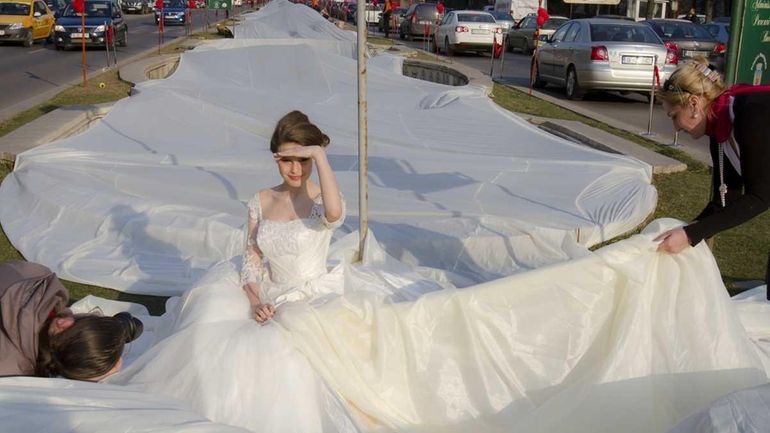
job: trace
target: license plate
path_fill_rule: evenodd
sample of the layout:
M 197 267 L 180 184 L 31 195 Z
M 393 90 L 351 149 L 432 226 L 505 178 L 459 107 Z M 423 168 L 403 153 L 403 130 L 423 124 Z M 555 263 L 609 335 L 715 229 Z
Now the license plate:
M 471 29 L 471 33 L 474 34 L 489 34 L 489 30 L 481 29 Z
M 73 39 L 78 39 L 87 38 L 88 36 L 88 34 L 78 33 L 71 33 L 70 37 Z
M 701 55 L 708 56 L 708 52 L 697 51 L 689 50 L 682 50 L 682 57 L 686 57 L 688 58 L 695 57 L 699 55 Z
M 622 56 L 621 61 L 622 64 L 643 65 L 653 65 L 653 57 L 629 56 Z
M 419 21 L 418 24 L 423 25 L 429 25 L 433 23 L 429 21 L 428 21 Z
M 5 35 L 5 31 L 4 30 L 0 30 L 0 36 L 1 36 Z

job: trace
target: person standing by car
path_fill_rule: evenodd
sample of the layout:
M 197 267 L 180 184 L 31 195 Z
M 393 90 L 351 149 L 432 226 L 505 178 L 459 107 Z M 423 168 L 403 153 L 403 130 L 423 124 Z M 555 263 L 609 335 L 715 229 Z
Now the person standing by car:
M 709 66 L 705 58 L 700 57 L 693 61 L 680 65 L 665 83 L 659 95 L 666 113 L 671 119 L 676 130 L 684 130 L 696 139 L 707 134 L 710 139 L 710 151 L 713 164 L 711 200 L 694 221 L 683 227 L 665 232 L 656 239 L 660 242 L 657 250 L 676 253 L 718 233 L 749 221 L 766 211 L 770 206 L 770 126 L 766 117 L 770 107 L 770 86 L 735 85 L 725 90 L 719 74 Z M 767 268 L 770 275 L 770 260 Z
M 694 7 L 691 7 L 688 12 L 685 16 L 684 19 L 688 20 L 695 24 L 699 24 L 700 22 L 695 9 Z
M 390 28 L 391 17 L 393 9 L 392 2 L 391 0 L 385 0 L 384 7 L 382 12 L 383 28 L 384 33 L 386 38 L 389 38 Z

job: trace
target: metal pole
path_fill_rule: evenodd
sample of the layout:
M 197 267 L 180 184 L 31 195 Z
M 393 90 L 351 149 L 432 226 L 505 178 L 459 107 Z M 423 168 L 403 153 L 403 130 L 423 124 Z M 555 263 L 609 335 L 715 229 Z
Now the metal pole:
M 505 32 L 504 34 L 503 32 L 502 43 L 502 49 L 500 65 L 500 78 L 503 78 L 504 74 L 504 57 L 506 49 L 506 40 L 507 32 Z
M 81 47 L 82 55 L 81 53 L 82 68 L 83 86 L 86 86 L 86 62 L 85 39 L 86 34 L 85 19 L 85 6 L 81 16 Z
M 110 68 L 111 61 L 110 56 L 109 49 L 110 51 L 109 42 L 109 29 L 105 20 L 104 22 L 105 36 L 105 50 L 107 62 L 105 70 Z
M 367 2 L 363 1 L 363 11 L 360 7 L 357 14 L 357 37 L 358 81 L 358 134 L 359 156 L 359 240 L 358 261 L 363 260 L 364 245 L 368 228 L 368 154 L 367 93 L 367 71 L 366 50 L 367 44 L 366 7 Z
M 739 52 L 743 34 L 742 30 L 745 0 L 733 0 L 733 4 L 730 27 L 730 36 L 727 54 L 726 75 L 725 85 L 730 85 L 735 84 L 737 77 L 736 71 Z
M 656 81 L 655 68 L 657 64 L 658 58 L 656 54 L 653 58 L 653 69 L 652 80 L 649 99 L 650 99 L 649 109 L 648 126 L 646 133 L 641 134 L 649 137 L 655 134 L 651 132 L 652 121 L 653 117 L 654 103 L 655 90 L 656 86 Z
M 674 140 L 672 144 L 672 147 L 676 147 L 680 146 L 678 142 L 678 138 L 679 132 L 677 129 L 675 132 Z
M 494 62 L 494 55 L 496 39 L 496 33 L 493 32 L 493 43 L 491 48 L 491 52 L 490 59 L 491 57 L 490 68 L 490 78 L 493 78 Z

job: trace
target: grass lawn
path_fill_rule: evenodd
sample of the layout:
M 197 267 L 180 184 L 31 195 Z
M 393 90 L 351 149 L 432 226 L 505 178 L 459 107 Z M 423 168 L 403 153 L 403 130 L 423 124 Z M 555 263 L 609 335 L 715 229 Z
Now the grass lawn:
M 578 120 L 622 137 L 687 163 L 689 168 L 685 172 L 653 176 L 653 182 L 658 191 L 658 205 L 651 219 L 662 217 L 674 217 L 689 221 L 703 208 L 709 196 L 710 169 L 677 149 L 655 143 L 634 134 L 616 129 L 521 92 L 498 85 L 494 86 L 492 98 L 497 104 L 511 111 L 546 117 Z M 765 265 L 770 245 L 770 211 L 747 223 L 720 234 L 716 239 L 714 253 L 727 286 L 731 288 L 736 281 L 764 279 Z M 62 106 L 69 105 L 102 103 L 117 100 L 128 95 L 131 86 L 118 78 L 117 71 L 109 71 L 89 80 L 86 87 L 74 86 L 45 103 L 24 112 L 0 125 L 0 136 L 7 134 L 20 126 Z M 152 314 L 158 315 L 164 311 L 165 297 L 126 294 L 110 289 L 72 282 L 64 281 L 71 294 L 73 302 L 89 294 L 106 298 L 140 303 L 146 305 Z M 0 230 L 0 260 L 24 259 L 10 243 L 1 227 Z M 0 182 L 13 169 L 10 163 L 0 161 Z M 170 52 L 181 51 L 187 48 L 168 47 Z

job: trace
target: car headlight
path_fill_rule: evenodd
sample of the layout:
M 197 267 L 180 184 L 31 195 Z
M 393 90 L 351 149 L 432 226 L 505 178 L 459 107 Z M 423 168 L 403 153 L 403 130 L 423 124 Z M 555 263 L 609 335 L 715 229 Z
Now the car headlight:
M 105 31 L 105 27 L 104 25 L 100 25 L 94 28 L 94 32 L 98 33 L 99 32 L 103 32 Z
M 19 22 L 11 24 L 8 28 L 8 30 L 17 30 L 23 28 L 23 24 L 20 22 Z
M 60 25 L 55 25 L 54 30 L 58 32 L 65 32 L 65 30 L 64 26 Z

